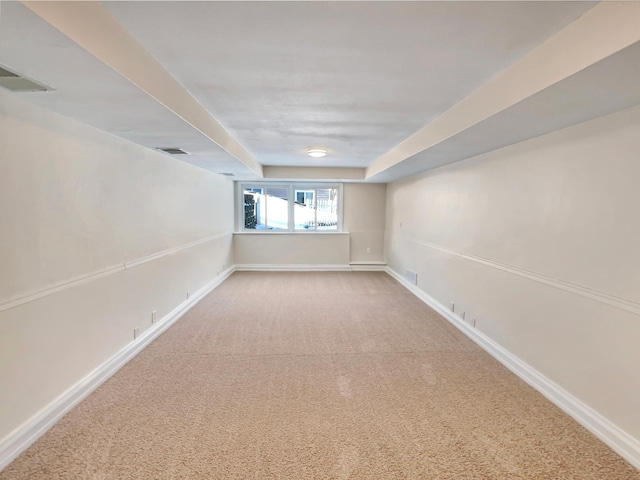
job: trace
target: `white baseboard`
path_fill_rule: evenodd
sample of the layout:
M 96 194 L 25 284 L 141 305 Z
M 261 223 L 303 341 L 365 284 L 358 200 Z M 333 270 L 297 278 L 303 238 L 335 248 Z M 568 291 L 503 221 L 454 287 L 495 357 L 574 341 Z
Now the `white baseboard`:
M 386 271 L 386 264 L 383 262 L 365 262 L 355 262 L 348 264 L 284 264 L 280 265 L 276 264 L 239 264 L 235 265 L 235 271 Z
M 351 271 L 351 266 L 347 264 L 341 265 L 343 264 L 235 264 L 235 271 Z
M 33 417 L 8 435 L 0 444 L 0 470 L 7 466 L 22 452 L 54 425 L 57 421 L 108 379 L 187 312 L 205 296 L 222 283 L 234 270 L 233 266 L 228 268 L 193 294 L 190 298 L 179 305 L 172 311 L 145 331 L 137 338 L 92 372 L 81 380 Z
M 385 272 L 386 270 L 386 266 L 384 265 L 351 265 L 351 270 L 354 271 L 366 271 Z
M 385 261 L 353 261 L 355 262 L 350 262 L 350 266 L 352 271 L 386 271 L 387 267 Z
M 391 268 L 387 267 L 386 272 L 394 278 L 417 297 L 459 329 L 516 375 L 538 391 L 606 444 L 636 468 L 640 469 L 640 441 L 625 432 L 603 416 L 507 350 L 478 330 L 465 322 L 444 305 L 410 282 Z

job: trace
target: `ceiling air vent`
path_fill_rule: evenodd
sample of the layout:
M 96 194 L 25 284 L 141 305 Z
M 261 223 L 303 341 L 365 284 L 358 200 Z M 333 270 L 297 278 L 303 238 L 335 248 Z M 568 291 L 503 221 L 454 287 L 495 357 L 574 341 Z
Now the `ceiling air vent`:
M 38 82 L 31 80 L 12 71 L 0 65 L 0 86 L 12 92 L 45 92 L 54 90 L 54 89 Z
M 235 176 L 235 174 L 231 173 L 221 172 L 220 174 L 222 175 L 232 177 L 230 176 Z
M 179 148 L 173 147 L 165 147 L 167 148 L 158 147 L 158 149 L 172 155 L 187 155 L 188 153 Z

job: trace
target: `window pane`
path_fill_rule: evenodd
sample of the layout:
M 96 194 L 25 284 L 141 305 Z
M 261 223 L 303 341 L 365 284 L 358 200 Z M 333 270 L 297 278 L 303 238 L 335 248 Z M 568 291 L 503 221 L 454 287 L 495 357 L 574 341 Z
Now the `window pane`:
M 319 188 L 315 189 L 295 189 L 295 202 L 294 211 L 295 229 L 318 230 L 337 230 L 338 218 L 338 190 L 335 188 Z
M 318 230 L 337 230 L 338 224 L 338 190 L 335 188 L 318 188 L 316 191 L 316 204 L 317 213 L 316 217 Z
M 267 229 L 272 230 L 288 230 L 288 188 L 284 187 L 276 187 L 274 188 L 266 188 L 266 203 L 265 224 Z
M 295 229 L 315 229 L 315 216 L 316 212 L 315 207 L 315 190 L 313 189 L 308 190 L 296 189 L 295 192 L 294 218 L 295 224 Z
M 261 219 L 259 214 L 263 201 L 263 189 L 259 188 L 244 188 L 244 229 L 253 229 L 264 228 L 264 223 L 259 223 Z

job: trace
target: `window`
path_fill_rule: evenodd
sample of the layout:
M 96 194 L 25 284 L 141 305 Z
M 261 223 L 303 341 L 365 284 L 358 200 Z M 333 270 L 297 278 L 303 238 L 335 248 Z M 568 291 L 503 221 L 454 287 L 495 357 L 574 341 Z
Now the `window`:
M 295 230 L 338 230 L 338 189 L 334 187 L 329 188 L 295 189 L 295 195 L 294 218 L 295 226 Z
M 244 229 L 272 230 L 288 230 L 289 206 L 288 207 L 289 188 L 286 186 L 274 186 L 272 187 L 252 187 L 244 188 L 243 194 L 244 212 Z
M 241 196 L 241 217 L 240 221 L 244 231 L 288 231 L 307 232 L 330 231 L 336 232 L 341 230 L 341 219 L 340 210 L 342 185 L 280 184 L 241 184 L 239 189 Z

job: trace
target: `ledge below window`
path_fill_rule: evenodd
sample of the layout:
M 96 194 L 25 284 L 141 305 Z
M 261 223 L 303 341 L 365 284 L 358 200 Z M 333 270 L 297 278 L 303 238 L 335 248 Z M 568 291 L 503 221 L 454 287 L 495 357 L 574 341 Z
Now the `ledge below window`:
M 297 231 L 293 232 L 289 231 L 277 231 L 264 230 L 260 231 L 248 231 L 234 232 L 233 235 L 306 235 L 349 235 L 351 232 L 317 231 Z

